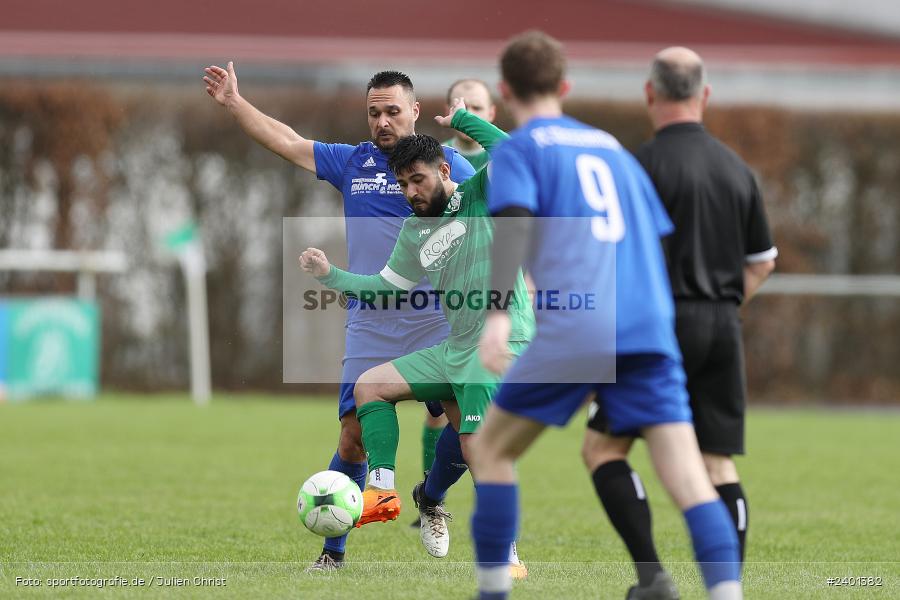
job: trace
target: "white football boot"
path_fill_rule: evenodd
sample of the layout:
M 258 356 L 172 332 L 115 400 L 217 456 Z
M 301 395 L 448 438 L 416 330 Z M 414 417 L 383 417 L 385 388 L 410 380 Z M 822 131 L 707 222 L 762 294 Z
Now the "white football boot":
M 442 503 L 433 504 L 427 501 L 424 494 L 424 481 L 415 486 L 413 492 L 413 500 L 419 511 L 420 521 L 420 539 L 427 552 L 432 556 L 438 558 L 446 557 L 449 551 L 450 537 L 447 521 L 452 519 L 451 514 L 445 510 Z

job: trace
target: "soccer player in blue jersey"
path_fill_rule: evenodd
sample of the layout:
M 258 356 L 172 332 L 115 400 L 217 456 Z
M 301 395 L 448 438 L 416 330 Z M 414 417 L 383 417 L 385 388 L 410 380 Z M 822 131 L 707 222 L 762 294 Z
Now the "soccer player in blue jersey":
M 376 73 L 367 85 L 366 102 L 371 139 L 356 145 L 322 143 L 305 138 L 286 125 L 262 113 L 240 95 L 233 63 L 229 62 L 225 69 L 213 65 L 205 69 L 206 92 L 229 111 L 244 131 L 253 139 L 276 154 L 334 185 L 343 195 L 350 270 L 357 273 L 377 273 L 386 263 L 394 246 L 404 220 L 412 211 L 386 162 L 399 138 L 413 134 L 420 108 L 409 77 L 395 70 Z M 417 350 L 438 344 L 449 335 L 449 327 L 441 311 L 386 311 L 360 310 L 358 303 L 352 302 L 348 308 L 345 355 L 343 361 L 339 407 L 341 429 L 338 447 L 328 468 L 347 474 L 363 489 L 368 471 L 353 395 L 355 381 L 366 370 Z M 327 571 L 343 566 L 346 536 L 326 540 L 323 551 L 310 569 Z M 452 148 L 443 148 L 452 180 L 462 182 L 475 174 L 471 165 Z M 447 426 L 444 449 L 461 457 L 454 464 L 463 463 L 457 433 Z
M 511 323 L 502 302 L 488 314 L 479 349 L 484 365 L 495 372 L 506 371 L 503 382 L 472 449 L 477 498 L 472 523 L 481 600 L 505 599 L 511 591 L 506 549 L 516 536 L 519 497 L 513 464 L 548 425 L 563 426 L 591 394 L 596 392 L 598 409 L 604 411 L 614 434 L 640 433 L 647 442 L 653 464 L 664 486 L 683 512 L 708 592 L 713 600 L 741 599 L 738 542 L 728 511 L 707 477 L 693 430 L 680 355 L 674 331 L 674 308 L 659 237 L 671 232 L 671 223 L 646 173 L 611 135 L 563 115 L 560 101 L 570 85 L 564 78 L 565 60 L 559 43 L 541 32 L 529 32 L 512 39 L 501 56 L 501 94 L 519 128 L 494 152 L 489 206 L 497 221 L 492 253 L 492 288 L 505 298 L 518 269 L 525 264 L 540 293 L 580 298 L 578 310 L 557 310 L 537 304 L 537 335 L 522 355 L 508 368 L 511 358 L 506 345 Z M 627 598 L 678 598 L 672 580 L 665 575 L 652 589 L 631 588 Z

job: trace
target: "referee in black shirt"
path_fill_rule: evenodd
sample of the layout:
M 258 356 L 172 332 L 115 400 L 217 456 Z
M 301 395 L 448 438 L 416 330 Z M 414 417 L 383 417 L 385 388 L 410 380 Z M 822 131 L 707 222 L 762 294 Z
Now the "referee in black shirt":
M 743 558 L 748 520 L 747 504 L 732 456 L 744 454 L 745 380 L 739 306 L 753 295 L 774 267 L 777 250 L 773 245 L 758 185 L 749 167 L 730 149 L 708 133 L 700 122 L 710 94 L 700 56 L 686 48 L 674 47 L 661 51 L 654 59 L 644 92 L 656 136 L 637 150 L 636 157 L 649 174 L 676 228 L 673 234 L 663 240 L 676 309 L 676 332 L 682 352 L 695 428 L 710 479 L 731 512 L 738 533 Z M 650 515 L 643 486 L 624 458 L 633 440 L 608 436 L 601 412 L 593 410 L 589 427 L 598 434 L 585 443 L 584 457 L 605 508 L 637 564 L 641 586 L 651 585 L 653 575 L 661 571 L 650 531 Z M 641 598 L 639 585 L 632 597 Z

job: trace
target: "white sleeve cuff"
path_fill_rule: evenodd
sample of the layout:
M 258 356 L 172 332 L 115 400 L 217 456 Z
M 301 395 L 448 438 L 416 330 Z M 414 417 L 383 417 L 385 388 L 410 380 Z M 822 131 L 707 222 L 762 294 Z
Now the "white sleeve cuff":
M 404 290 L 409 291 L 417 285 L 417 282 L 405 278 L 395 272 L 386 265 L 380 273 L 381 276 L 387 281 L 393 285 Z
M 749 254 L 745 256 L 745 262 L 750 264 L 764 262 L 774 260 L 778 255 L 777 247 L 772 247 L 765 251 L 757 253 Z

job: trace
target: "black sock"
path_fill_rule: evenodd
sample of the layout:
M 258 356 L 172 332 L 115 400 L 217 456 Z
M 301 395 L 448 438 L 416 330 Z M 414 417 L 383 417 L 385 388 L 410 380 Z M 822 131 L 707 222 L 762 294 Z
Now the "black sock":
M 339 562 L 344 560 L 345 553 L 327 549 L 323 549 L 323 554 L 326 554 L 336 561 Z
M 662 570 L 652 537 L 651 514 L 642 483 L 625 460 L 619 460 L 606 463 L 597 468 L 592 475 L 594 486 L 612 524 L 623 540 L 635 564 L 640 585 L 648 585 L 656 574 Z
M 749 521 L 749 516 L 748 505 L 742 487 L 739 482 L 720 485 L 715 488 L 726 505 L 730 513 L 736 528 L 740 546 L 741 561 L 744 562 L 746 543 L 746 537 Z

